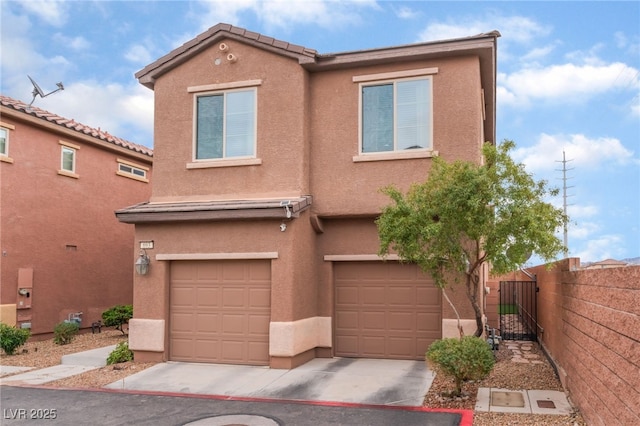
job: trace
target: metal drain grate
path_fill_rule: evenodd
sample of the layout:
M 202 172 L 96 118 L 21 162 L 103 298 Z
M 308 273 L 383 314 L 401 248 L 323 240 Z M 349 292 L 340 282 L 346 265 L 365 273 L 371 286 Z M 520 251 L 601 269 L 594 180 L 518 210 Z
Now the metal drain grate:
M 554 402 L 550 400 L 538 400 L 536 401 L 539 408 L 543 408 L 554 409 L 556 408 L 556 406 Z
M 493 406 L 502 407 L 525 407 L 525 403 L 523 393 L 521 392 L 495 391 L 491 391 L 491 400 L 490 404 Z

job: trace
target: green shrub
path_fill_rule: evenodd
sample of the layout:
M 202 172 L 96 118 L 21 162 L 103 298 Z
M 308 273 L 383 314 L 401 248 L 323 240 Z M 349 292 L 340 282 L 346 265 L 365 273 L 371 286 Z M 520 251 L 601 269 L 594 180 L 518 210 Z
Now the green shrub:
M 0 346 L 7 355 L 13 355 L 16 349 L 25 344 L 30 336 L 30 329 L 19 329 L 0 322 Z
M 102 318 L 105 326 L 111 327 L 115 327 L 116 330 L 120 330 L 124 335 L 125 333 L 122 325 L 129 323 L 128 322 L 133 316 L 133 305 L 116 305 L 102 313 Z
M 133 353 L 128 347 L 128 342 L 120 342 L 116 347 L 109 355 L 107 359 L 107 365 L 125 362 L 133 360 Z
M 71 343 L 75 337 L 79 330 L 79 324 L 72 322 L 66 322 L 62 322 L 57 324 L 54 329 L 54 343 L 60 345 L 65 345 Z
M 465 336 L 461 338 L 448 338 L 435 341 L 430 345 L 426 354 L 427 360 L 436 372 L 441 372 L 454 380 L 456 389 L 452 392 L 452 396 L 457 396 L 461 395 L 463 382 L 469 380 L 480 380 L 487 376 L 491 371 L 495 363 L 494 357 L 491 349 L 483 339 L 472 336 Z

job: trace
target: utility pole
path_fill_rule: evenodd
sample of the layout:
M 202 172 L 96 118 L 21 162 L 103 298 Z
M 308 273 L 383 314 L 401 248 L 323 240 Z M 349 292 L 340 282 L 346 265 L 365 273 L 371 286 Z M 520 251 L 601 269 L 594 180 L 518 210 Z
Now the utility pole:
M 562 169 L 556 171 L 562 171 L 563 189 L 563 210 L 566 217 L 567 215 L 567 208 L 568 206 L 567 199 L 569 195 L 567 193 L 567 189 L 574 187 L 572 186 L 567 186 L 567 180 L 571 178 L 567 178 L 567 171 L 573 170 L 573 168 L 567 168 L 567 163 L 574 160 L 567 160 L 565 155 L 565 151 L 563 149 L 563 161 L 555 161 L 562 163 Z M 568 221 L 565 220 L 564 225 L 564 244 L 566 252 L 564 253 L 567 254 L 568 252 Z

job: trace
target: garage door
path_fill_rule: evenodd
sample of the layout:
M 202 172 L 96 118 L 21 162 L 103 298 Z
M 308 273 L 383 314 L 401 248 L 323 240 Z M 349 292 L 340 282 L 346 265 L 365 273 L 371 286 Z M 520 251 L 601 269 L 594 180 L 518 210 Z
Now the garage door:
M 335 262 L 334 267 L 335 293 L 335 356 L 352 357 L 422 360 L 430 343 L 441 337 L 441 295 L 431 279 L 424 275 L 417 266 L 392 262 Z
M 229 261 L 175 261 L 171 266 L 170 311 L 170 339 L 169 359 L 176 361 L 262 365 L 268 365 L 269 361 L 270 281 L 270 261 L 260 260 L 231 260 Z

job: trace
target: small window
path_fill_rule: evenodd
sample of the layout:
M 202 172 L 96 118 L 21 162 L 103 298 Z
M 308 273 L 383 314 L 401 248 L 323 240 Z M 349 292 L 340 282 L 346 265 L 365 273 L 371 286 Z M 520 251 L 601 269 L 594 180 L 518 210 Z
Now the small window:
M 256 89 L 252 88 L 247 90 L 236 90 L 196 96 L 195 160 L 205 160 L 235 158 L 255 158 L 256 124 Z
M 138 165 L 122 159 L 117 159 L 118 165 L 117 175 L 135 179 L 141 181 L 148 182 L 147 178 L 148 168 L 144 166 Z
M 361 139 L 360 152 L 365 153 L 396 152 L 401 151 L 432 148 L 432 90 L 430 77 L 366 84 L 361 85 Z
M 62 146 L 61 151 L 61 170 L 66 171 L 71 173 L 75 173 L 75 166 L 76 150 L 67 146 Z
M 58 170 L 58 174 L 69 177 L 75 178 L 79 178 L 79 176 L 76 172 L 77 152 L 80 148 L 80 146 L 64 141 L 58 141 L 61 146 L 61 158 L 60 169 Z
M 7 129 L 0 127 L 0 155 L 4 156 L 8 156 L 9 154 L 8 147 L 9 149 L 9 132 Z

